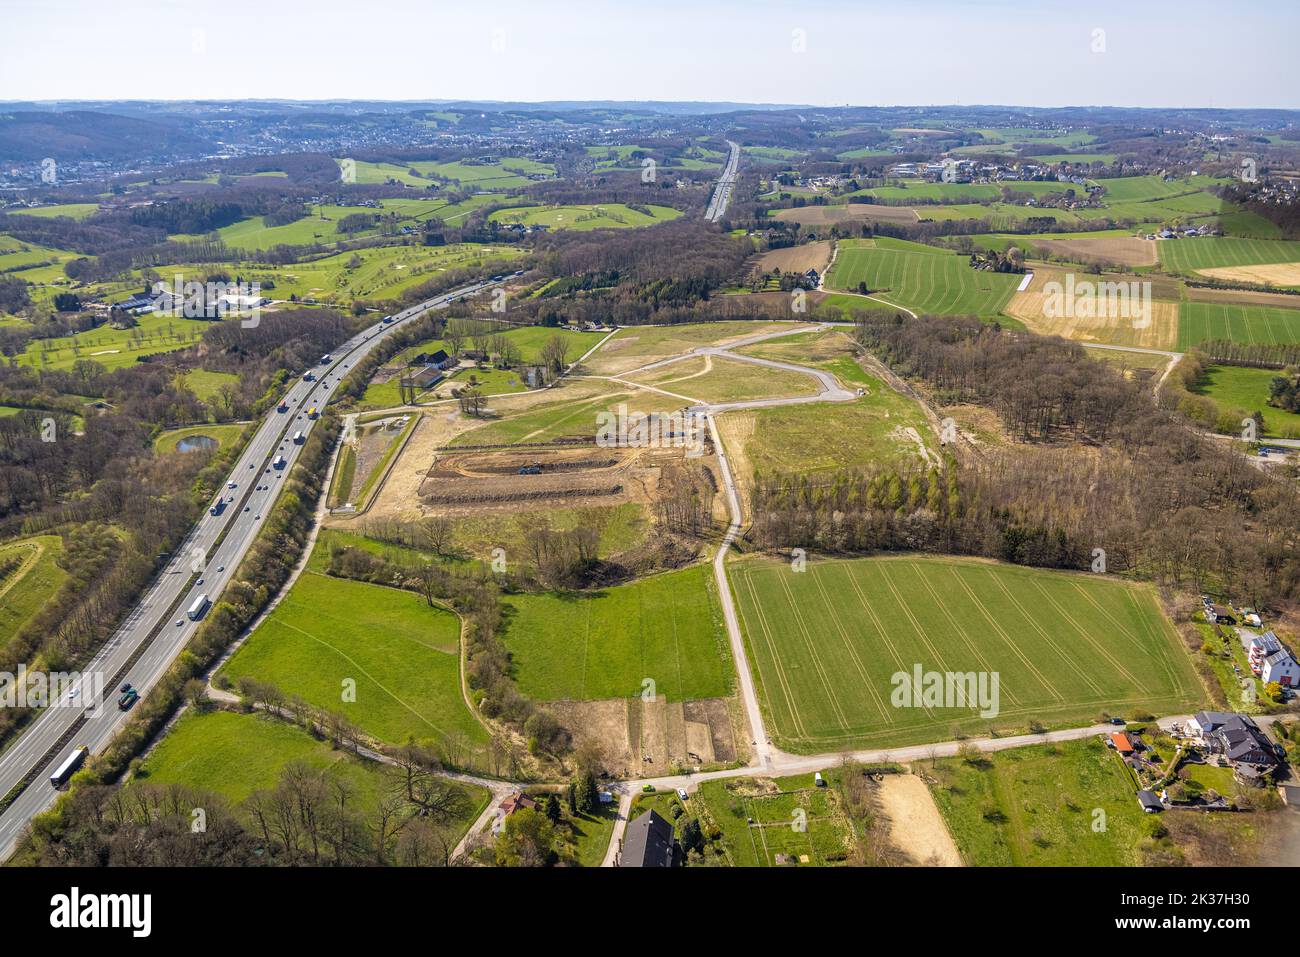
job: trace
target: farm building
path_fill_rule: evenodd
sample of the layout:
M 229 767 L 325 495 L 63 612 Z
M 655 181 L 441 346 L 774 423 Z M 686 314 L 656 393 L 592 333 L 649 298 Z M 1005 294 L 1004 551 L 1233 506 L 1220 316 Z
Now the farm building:
M 430 353 L 421 353 L 413 357 L 411 361 L 411 365 L 419 365 L 432 366 L 443 370 L 457 364 L 457 360 L 449 356 L 445 350 L 438 350 Z
M 441 381 L 444 377 L 442 372 L 436 366 L 426 366 L 411 376 L 410 380 L 415 387 L 419 389 L 427 389 Z
M 628 823 L 619 862 L 620 867 L 674 867 L 680 862 L 681 854 L 680 846 L 675 839 L 672 824 L 652 810 Z

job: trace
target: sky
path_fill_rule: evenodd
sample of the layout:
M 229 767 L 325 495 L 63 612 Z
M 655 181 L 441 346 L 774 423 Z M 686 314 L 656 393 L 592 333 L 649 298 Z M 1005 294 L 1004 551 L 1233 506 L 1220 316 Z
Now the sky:
M 412 0 L 0 0 L 0 100 L 115 99 L 270 99 L 684 100 L 825 105 L 1001 104 L 1029 106 L 1300 107 L 1300 3 L 1290 0 L 1223 3 L 1204 0 L 1018 0 Z

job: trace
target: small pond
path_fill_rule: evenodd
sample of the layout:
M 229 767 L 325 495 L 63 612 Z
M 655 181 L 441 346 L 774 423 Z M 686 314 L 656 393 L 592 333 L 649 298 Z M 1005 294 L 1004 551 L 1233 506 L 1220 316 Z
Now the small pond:
M 210 436 L 199 434 L 187 436 L 179 440 L 176 445 L 176 450 L 180 452 L 209 451 L 215 450 L 219 445 L 219 441 Z

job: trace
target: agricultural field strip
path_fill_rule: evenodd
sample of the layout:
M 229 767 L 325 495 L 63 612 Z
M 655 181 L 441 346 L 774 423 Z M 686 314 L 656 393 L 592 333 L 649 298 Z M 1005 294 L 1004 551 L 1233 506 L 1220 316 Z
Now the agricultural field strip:
M 1173 675 L 1167 655 L 1168 650 L 1158 635 L 1152 632 L 1152 624 L 1143 619 L 1142 631 L 1147 639 L 1151 640 L 1164 656 L 1161 662 L 1163 673 L 1171 682 L 1170 688 L 1153 691 L 1156 699 L 1163 700 L 1186 693 L 1186 685 L 1179 683 L 1177 677 Z M 1126 693 L 1125 689 L 1117 688 L 1111 690 L 1109 694 L 1103 689 L 1099 689 L 1095 681 L 1089 679 L 1082 679 L 1082 684 L 1089 687 L 1078 689 L 1086 693 L 1070 703 L 1070 707 L 1078 708 L 1093 703 L 1103 703 L 1108 700 L 1114 700 L 1114 695 Z M 787 697 L 787 701 L 774 701 L 770 703 L 776 712 L 773 716 L 778 717 L 787 709 L 781 706 L 789 704 L 789 685 L 784 676 L 784 667 L 780 661 L 763 661 L 761 654 L 758 662 L 761 675 L 767 673 L 771 669 L 776 671 L 782 680 L 781 694 Z M 856 586 L 850 575 L 851 584 L 855 586 L 859 602 L 877 627 L 877 637 L 882 638 L 894 657 L 900 671 L 908 671 L 907 667 L 898 658 L 897 653 L 888 642 L 883 626 L 872 611 L 871 604 Z M 746 622 L 754 620 L 748 617 L 750 610 L 764 617 L 760 623 L 760 630 L 765 629 L 766 633 L 752 635 L 757 640 L 761 639 L 768 644 L 768 650 L 771 651 L 771 626 L 762 610 L 751 605 L 748 609 L 742 604 L 742 612 L 747 615 Z M 1124 668 L 1112 655 L 1104 654 L 1101 657 L 1112 673 L 1128 681 L 1133 677 L 1131 672 Z M 1048 645 L 1054 656 L 1069 666 L 1070 671 L 1077 671 L 1081 669 L 1080 663 L 1074 660 L 1054 641 Z M 1038 707 L 1019 707 L 1009 710 L 1003 709 L 998 713 L 1003 716 L 1019 714 L 1031 714 L 1036 711 L 1054 712 L 1061 709 L 1051 707 L 1045 702 Z M 750 576 L 749 571 L 743 568 L 737 578 L 741 596 L 751 598 L 755 595 L 753 584 L 747 580 Z M 1021 654 L 1019 647 L 1013 643 L 1004 630 L 999 628 L 994 630 L 1014 653 Z M 819 735 L 811 740 L 830 741 L 845 737 L 844 735 Z M 1030 621 L 1029 616 L 1030 612 L 1016 601 L 1011 607 L 1019 606 L 1019 614 L 1026 617 L 1026 622 Z M 1131 592 L 1126 597 L 1126 602 L 1137 611 L 1136 598 Z M 1069 618 L 1070 624 L 1084 636 L 1084 631 L 1075 618 Z M 800 728 L 804 727 L 804 722 L 797 716 L 792 716 L 792 723 Z M 916 572 L 915 563 L 897 566 Z M 914 620 L 913 628 L 921 628 L 925 626 L 918 620 Z M 1021 660 L 1031 672 L 1035 670 L 1029 661 Z M 982 611 L 987 621 L 991 617 L 986 609 Z M 886 587 L 896 587 L 891 577 Z M 982 603 L 972 596 L 974 602 L 978 608 Z M 981 571 L 973 568 L 970 573 L 978 575 Z M 1107 612 L 1108 620 L 1119 626 Z M 991 575 L 993 570 L 984 570 L 985 575 Z M 1039 681 L 1045 690 L 1050 686 Z M 763 645 L 756 646 L 757 650 L 763 650 Z M 825 620 L 814 616 L 811 620 Z M 884 577 L 889 577 L 890 573 L 885 573 Z M 788 594 L 785 599 L 788 606 Z M 1133 685 L 1130 680 L 1129 687 Z M 1059 690 L 1055 693 L 1059 696 Z M 950 570 L 956 572 L 955 568 Z M 826 594 L 823 589 L 822 594 Z

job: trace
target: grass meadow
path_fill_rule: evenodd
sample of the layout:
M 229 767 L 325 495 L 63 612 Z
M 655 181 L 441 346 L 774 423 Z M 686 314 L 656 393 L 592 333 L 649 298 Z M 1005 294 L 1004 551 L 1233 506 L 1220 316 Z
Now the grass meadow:
M 653 681 L 656 694 L 666 695 L 669 702 L 728 696 L 734 683 L 732 662 L 709 565 L 697 565 L 589 593 L 511 595 L 505 599 L 508 609 L 504 637 L 514 659 L 516 679 L 523 694 L 541 700 L 592 700 L 641 696 L 646 689 L 645 680 Z
M 245 675 L 275 684 L 286 693 L 298 694 L 314 706 L 344 714 L 362 729 L 389 743 L 401 743 L 412 735 L 418 740 L 457 739 L 476 746 L 486 742 L 487 733 L 468 709 L 461 695 L 459 672 L 459 620 L 452 612 L 428 607 L 422 598 L 412 592 L 330 577 L 307 570 L 295 584 L 287 596 L 228 662 L 222 672 L 235 681 Z M 355 701 L 344 701 L 345 682 L 355 682 Z

